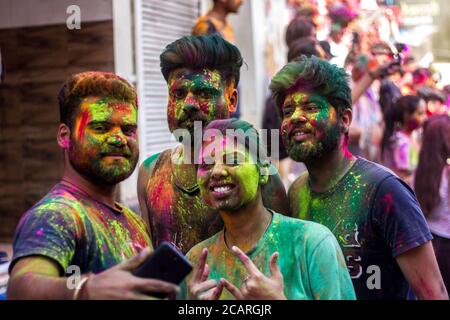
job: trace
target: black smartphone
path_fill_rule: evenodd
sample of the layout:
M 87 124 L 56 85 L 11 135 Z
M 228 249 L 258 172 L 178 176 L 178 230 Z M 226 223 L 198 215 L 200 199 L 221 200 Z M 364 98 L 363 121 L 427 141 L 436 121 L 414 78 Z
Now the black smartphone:
M 137 268 L 131 273 L 137 277 L 157 279 L 179 285 L 183 280 L 192 270 L 192 265 L 186 257 L 174 246 L 168 242 L 162 242 L 160 246 Z M 160 298 L 164 298 L 168 295 L 164 293 L 158 292 L 149 292 L 150 295 Z

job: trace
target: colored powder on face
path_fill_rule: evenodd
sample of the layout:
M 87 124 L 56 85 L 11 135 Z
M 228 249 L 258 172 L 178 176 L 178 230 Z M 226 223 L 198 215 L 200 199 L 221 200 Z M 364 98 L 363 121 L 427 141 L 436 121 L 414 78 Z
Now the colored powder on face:
M 40 236 L 43 235 L 43 228 L 41 228 L 35 233 Z
M 86 127 L 89 116 L 89 112 L 87 111 L 82 111 L 81 116 L 81 117 L 78 128 L 78 135 L 77 133 L 78 139 L 79 141 L 83 141 Z

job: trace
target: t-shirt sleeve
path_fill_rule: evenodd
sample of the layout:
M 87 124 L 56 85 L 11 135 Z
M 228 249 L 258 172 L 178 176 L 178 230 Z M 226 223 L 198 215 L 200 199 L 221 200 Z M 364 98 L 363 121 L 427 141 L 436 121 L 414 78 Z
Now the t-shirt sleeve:
M 385 179 L 381 182 L 375 195 L 371 210 L 372 218 L 386 244 L 390 248 L 393 258 L 416 247 L 420 246 L 433 239 L 426 221 L 416 197 L 411 189 L 407 184 L 397 177 L 392 176 Z
M 74 218 L 71 214 L 72 209 L 68 206 L 64 204 L 52 203 L 52 204 L 39 206 L 32 209 L 23 216 L 16 230 L 13 243 L 13 258 L 9 269 L 10 271 L 15 263 L 21 258 L 34 255 L 44 256 L 57 262 L 61 269 L 63 275 L 74 255 L 76 239 L 76 222 Z
M 343 254 L 336 239 L 331 232 L 327 232 L 323 239 L 317 244 L 310 254 L 308 267 L 311 291 L 316 300 L 356 300 L 355 293 L 351 279 L 347 269 Z

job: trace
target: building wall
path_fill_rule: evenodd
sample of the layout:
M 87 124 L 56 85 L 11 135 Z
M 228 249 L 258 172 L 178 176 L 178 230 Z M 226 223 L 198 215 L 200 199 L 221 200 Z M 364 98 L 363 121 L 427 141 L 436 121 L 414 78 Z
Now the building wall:
M 10 241 L 20 216 L 37 201 L 44 196 L 55 182 L 60 178 L 62 171 L 62 152 L 56 141 L 56 134 L 59 121 L 59 116 L 56 96 L 63 81 L 71 74 L 82 71 L 91 70 L 114 71 L 113 25 L 111 20 L 96 22 L 82 22 L 81 30 L 68 30 L 65 23 L 48 26 L 16 27 L 0 30 L 0 46 L 4 71 L 4 78 L 0 86 L 0 241 Z

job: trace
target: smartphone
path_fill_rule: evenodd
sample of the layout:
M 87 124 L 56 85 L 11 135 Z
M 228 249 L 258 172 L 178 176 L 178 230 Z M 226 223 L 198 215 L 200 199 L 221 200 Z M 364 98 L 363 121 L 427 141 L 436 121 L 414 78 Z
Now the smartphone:
M 137 268 L 131 273 L 137 277 L 158 279 L 178 285 L 182 282 L 185 277 L 192 271 L 192 265 L 186 257 L 174 246 L 168 242 L 162 242 L 160 246 Z M 168 295 L 164 293 L 158 292 L 149 292 L 150 295 L 160 298 L 164 298 Z

